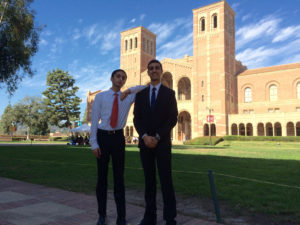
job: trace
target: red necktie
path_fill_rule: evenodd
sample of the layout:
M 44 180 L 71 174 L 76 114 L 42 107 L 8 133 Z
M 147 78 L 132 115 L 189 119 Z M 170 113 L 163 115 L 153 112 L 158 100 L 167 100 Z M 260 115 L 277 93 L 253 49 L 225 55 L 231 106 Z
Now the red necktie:
M 110 124 L 112 128 L 116 127 L 118 119 L 118 94 L 116 93 L 114 94 L 115 96 L 112 109 Z

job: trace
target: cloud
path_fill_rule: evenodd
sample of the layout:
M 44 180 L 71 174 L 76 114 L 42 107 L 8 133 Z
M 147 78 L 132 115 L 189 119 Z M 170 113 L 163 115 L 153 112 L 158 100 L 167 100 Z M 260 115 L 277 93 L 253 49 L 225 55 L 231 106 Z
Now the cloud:
M 77 94 L 82 100 L 82 103 L 86 103 L 87 93 L 89 91 L 94 92 L 98 90 L 104 90 L 108 89 L 111 85 L 110 77 L 112 69 L 117 67 L 114 62 L 110 63 L 106 62 L 108 64 L 96 64 L 98 65 L 92 64 L 88 64 L 82 65 L 83 63 L 78 60 L 73 60 L 73 62 L 72 63 L 68 65 L 68 69 L 69 73 L 70 74 L 74 77 L 76 81 L 75 85 L 79 87 L 79 90 Z
M 175 31 L 176 30 L 181 28 L 186 29 L 187 27 L 188 29 L 187 24 L 192 26 L 192 24 L 190 22 L 191 19 L 189 18 L 178 18 L 180 19 L 176 19 L 171 22 L 165 23 L 153 23 L 149 25 L 148 29 L 157 34 L 157 43 L 160 44 L 162 43 L 172 35 Z
M 39 44 L 43 46 L 47 46 L 48 44 L 48 43 L 45 39 L 41 38 L 39 41 Z
M 74 32 L 72 35 L 73 40 L 75 40 L 79 39 L 82 35 L 77 27 L 76 29 L 75 27 Z
M 46 36 L 51 36 L 53 34 L 50 30 L 46 30 L 46 29 L 42 31 L 41 35 Z
M 235 2 L 235 3 L 232 4 L 231 7 L 236 13 L 238 9 L 238 8 L 240 4 L 240 3 Z
M 53 42 L 50 48 L 51 55 L 49 56 L 54 57 L 55 54 L 60 53 L 62 52 L 62 48 L 64 41 L 62 38 L 55 38 L 54 43 Z
M 159 59 L 168 58 L 172 58 L 176 59 L 177 58 L 181 58 L 185 56 L 183 55 L 189 54 L 187 55 L 192 55 L 193 51 L 193 33 L 191 32 L 184 36 L 179 36 L 173 39 L 173 41 L 171 41 L 165 44 L 158 48 L 158 53 L 157 58 Z
M 277 32 L 277 35 L 273 38 L 272 42 L 274 43 L 277 42 L 284 41 L 291 37 L 300 37 L 300 25 L 296 26 L 291 26 L 284 28 Z
M 146 16 L 146 14 L 141 14 L 140 17 L 141 22 L 142 21 L 142 19 L 143 21 Z
M 281 61 L 280 62 L 279 64 L 286 64 L 295 63 L 299 63 L 300 61 L 300 53 L 289 57 L 288 57 Z
M 236 40 L 237 38 L 236 45 L 237 49 L 241 48 L 246 44 L 254 40 L 260 39 L 261 37 L 265 38 L 272 35 L 278 31 L 278 26 L 281 20 L 282 19 L 276 18 L 272 16 L 268 16 L 264 18 L 257 22 L 252 23 L 242 27 L 236 31 Z
M 300 51 L 299 47 L 300 45 L 300 38 L 293 41 L 292 41 L 285 45 L 279 46 L 271 46 L 273 47 L 262 46 L 255 48 L 248 48 L 240 52 L 236 55 L 236 58 L 241 61 L 249 68 L 253 68 L 264 67 L 274 65 L 290 63 L 300 61 L 299 57 Z M 284 60 L 279 60 L 283 58 L 287 58 Z M 279 56 L 280 54 L 280 58 L 276 58 Z
M 97 24 L 93 24 L 93 25 L 89 27 L 85 30 L 86 35 L 90 40 L 94 34 L 95 34 L 97 26 Z
M 247 14 L 243 16 L 242 19 L 243 22 L 250 18 L 251 16 L 251 14 Z
M 72 36 L 73 40 L 76 40 L 80 38 L 85 38 L 88 42 L 89 45 L 93 45 L 98 47 L 101 52 L 101 54 L 107 54 L 107 52 L 115 48 L 119 48 L 120 42 L 120 30 L 123 30 L 124 21 L 120 20 L 112 24 L 109 24 L 101 25 L 97 23 L 86 27 L 80 30 L 78 28 L 74 29 Z
M 136 20 L 136 18 L 132 18 L 134 19 L 130 20 L 130 23 L 134 23 Z

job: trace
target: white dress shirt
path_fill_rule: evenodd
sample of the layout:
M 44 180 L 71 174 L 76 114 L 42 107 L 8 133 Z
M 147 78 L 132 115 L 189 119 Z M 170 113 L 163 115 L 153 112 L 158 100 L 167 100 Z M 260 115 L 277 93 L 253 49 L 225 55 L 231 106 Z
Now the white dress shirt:
M 155 86 L 151 85 L 153 84 L 150 84 L 149 99 L 150 104 L 151 104 L 152 90 L 154 87 L 155 87 L 156 88 L 155 93 L 155 101 L 157 98 L 158 94 L 161 84 L 160 82 L 159 84 L 158 84 Z M 142 139 L 143 138 L 149 134 L 146 133 L 142 135 Z
M 152 84 L 150 84 L 150 90 L 149 95 L 150 103 L 151 103 L 152 89 L 155 87 L 156 88 L 155 93 L 155 99 L 157 99 L 157 97 L 161 84 L 161 83 L 157 84 L 156 86 L 152 86 Z
M 114 97 L 115 92 L 111 89 L 98 93 L 95 98 L 92 108 L 91 134 L 90 139 L 91 146 L 92 150 L 99 148 L 97 140 L 97 130 L 100 129 L 109 131 L 123 129 L 126 123 L 129 111 L 131 106 L 135 99 L 135 94 L 147 87 L 143 85 L 139 85 L 134 87 L 130 88 L 131 93 L 121 102 L 120 97 L 121 91 L 118 92 L 118 118 L 117 125 L 114 129 L 110 125 L 110 121 L 113 103 L 115 96 Z M 99 124 L 99 119 L 101 121 Z

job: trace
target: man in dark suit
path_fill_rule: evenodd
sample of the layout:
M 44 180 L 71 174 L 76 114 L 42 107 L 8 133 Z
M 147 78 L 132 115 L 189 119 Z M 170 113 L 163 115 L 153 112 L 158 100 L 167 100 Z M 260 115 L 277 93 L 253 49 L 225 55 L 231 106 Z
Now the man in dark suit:
M 148 67 L 148 75 L 150 76 L 151 82 L 150 86 L 141 91 L 136 95 L 134 111 L 134 124 L 139 136 L 139 140 L 140 156 L 144 172 L 145 180 L 145 197 L 146 207 L 143 219 L 142 220 L 139 225 L 156 225 L 156 164 L 158 170 L 163 198 L 164 208 L 163 216 L 166 223 L 166 225 L 176 225 L 176 202 L 172 179 L 171 160 L 171 129 L 176 125 L 178 113 L 176 100 L 174 91 L 162 85 L 161 84 L 162 66 L 160 62 L 154 59 L 149 62 Z

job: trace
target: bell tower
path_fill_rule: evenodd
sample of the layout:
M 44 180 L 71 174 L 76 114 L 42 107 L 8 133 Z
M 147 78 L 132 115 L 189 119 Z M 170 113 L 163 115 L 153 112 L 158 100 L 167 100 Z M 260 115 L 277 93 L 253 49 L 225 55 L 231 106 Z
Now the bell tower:
M 214 121 L 211 125 L 210 130 L 219 136 L 228 134 L 227 115 L 235 112 L 237 97 L 235 92 L 236 88 L 235 67 L 235 13 L 225 0 L 220 0 L 222 1 L 193 10 L 193 51 L 194 59 L 192 75 L 195 82 L 193 94 L 194 101 L 193 102 L 194 112 L 198 112 L 193 119 L 196 123 L 194 127 L 194 132 L 203 137 L 203 128 L 206 122 L 206 116 L 210 114 L 214 116 Z
M 141 26 L 134 28 L 121 32 L 121 45 L 120 64 L 120 68 L 126 71 L 127 75 L 127 79 L 124 90 L 131 86 L 140 85 L 142 80 L 141 77 L 141 73 L 147 69 L 147 65 L 150 60 L 156 57 L 156 35 L 147 29 Z

